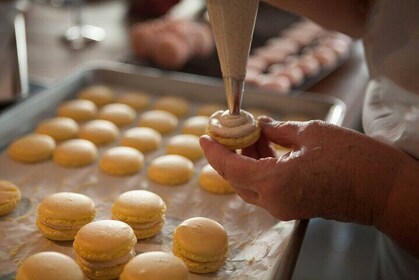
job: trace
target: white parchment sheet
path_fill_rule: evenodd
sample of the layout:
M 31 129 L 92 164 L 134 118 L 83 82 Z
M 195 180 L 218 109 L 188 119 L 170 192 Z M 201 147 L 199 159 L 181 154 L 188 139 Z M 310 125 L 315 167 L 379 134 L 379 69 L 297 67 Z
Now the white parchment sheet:
M 293 231 L 295 222 L 279 222 L 264 210 L 246 203 L 235 194 L 229 195 L 219 195 L 206 192 L 199 187 L 198 176 L 201 168 L 206 162 L 205 158 L 195 163 L 195 175 L 189 183 L 179 186 L 166 186 L 158 185 L 148 180 L 146 173 L 150 160 L 163 154 L 163 150 L 145 155 L 146 165 L 137 175 L 123 177 L 115 177 L 107 175 L 100 171 L 97 163 L 83 168 L 66 168 L 58 166 L 51 160 L 36 164 L 23 164 L 10 159 L 4 150 L 0 156 L 0 179 L 12 181 L 19 187 L 22 193 L 22 200 L 17 209 L 9 215 L 0 218 L 0 279 L 11 279 L 21 261 L 35 252 L 53 250 L 75 257 L 71 242 L 56 242 L 46 239 L 37 228 L 35 223 L 38 204 L 46 196 L 56 192 L 69 191 L 85 194 L 94 200 L 97 211 L 96 220 L 112 218 L 110 210 L 115 198 L 121 193 L 129 190 L 142 189 L 154 192 L 163 198 L 168 208 L 165 224 L 161 233 L 152 238 L 139 241 L 136 246 L 137 254 L 147 251 L 160 250 L 171 252 L 173 231 L 176 226 L 185 219 L 198 216 L 208 217 L 221 223 L 228 233 L 230 248 L 228 259 L 224 267 L 216 273 L 204 275 L 191 274 L 191 279 L 271 279 L 275 272 L 276 266 L 283 255 L 286 246 Z M 99 149 L 101 154 L 111 146 Z M 168 137 L 164 138 L 163 148 L 165 146 Z

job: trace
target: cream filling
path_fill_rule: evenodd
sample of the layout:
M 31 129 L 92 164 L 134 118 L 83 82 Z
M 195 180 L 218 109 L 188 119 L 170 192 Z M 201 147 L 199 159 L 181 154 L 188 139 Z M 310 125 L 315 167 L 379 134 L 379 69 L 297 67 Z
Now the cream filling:
M 99 270 L 114 267 L 123 264 L 127 263 L 130 260 L 135 256 L 135 251 L 133 248 L 130 252 L 114 260 L 108 261 L 100 261 L 96 262 L 92 261 L 88 261 L 84 259 L 80 256 L 78 254 L 78 259 L 80 263 L 84 266 L 93 270 Z
M 64 225 L 58 226 L 60 225 L 55 225 L 49 224 L 45 222 L 41 219 L 39 219 L 41 223 L 47 227 L 48 227 L 55 230 L 61 230 L 59 231 L 66 230 L 78 230 L 84 225 L 67 225 L 69 226 Z
M 148 229 L 164 221 L 164 219 L 163 219 L 152 222 L 146 223 L 130 223 L 131 228 L 135 230 Z
M 253 116 L 249 113 L 243 110 L 241 110 L 239 115 L 233 115 L 229 114 L 228 110 L 224 111 L 221 110 L 216 112 L 210 117 L 209 124 L 208 128 L 211 134 L 225 138 L 239 138 L 247 135 L 257 128 L 257 123 Z

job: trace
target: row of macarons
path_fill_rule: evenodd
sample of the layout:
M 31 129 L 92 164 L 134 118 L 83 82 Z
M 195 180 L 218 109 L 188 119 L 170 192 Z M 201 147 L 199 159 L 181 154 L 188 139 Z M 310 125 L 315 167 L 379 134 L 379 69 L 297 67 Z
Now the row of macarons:
M 77 256 L 76 260 L 86 275 L 93 279 L 112 279 L 118 277 L 124 266 L 135 254 L 135 245 L 138 240 L 146 239 L 154 236 L 161 231 L 165 222 L 166 205 L 162 198 L 153 192 L 142 190 L 132 190 L 121 194 L 116 198 L 111 208 L 112 220 L 105 220 L 93 221 L 96 214 L 95 204 L 92 199 L 82 194 L 69 192 L 54 193 L 46 197 L 39 203 L 36 224 L 40 231 L 49 239 L 57 241 L 65 241 L 74 240 L 73 246 Z M 218 270 L 225 262 L 228 252 L 228 237 L 226 231 L 219 223 L 208 218 L 199 217 L 185 220 L 176 227 L 173 236 L 173 253 L 184 261 L 190 271 L 200 273 L 206 273 Z
M 267 41 L 265 45 L 253 50 L 248 60 L 246 82 L 251 85 L 268 90 L 272 90 L 282 93 L 288 93 L 291 89 L 299 86 L 306 80 L 313 77 L 322 71 L 327 71 L 333 68 L 350 54 L 350 48 L 352 43 L 352 39 L 346 35 L 337 32 L 325 30 L 315 23 L 308 21 L 301 21 L 284 30 L 278 37 L 274 37 Z

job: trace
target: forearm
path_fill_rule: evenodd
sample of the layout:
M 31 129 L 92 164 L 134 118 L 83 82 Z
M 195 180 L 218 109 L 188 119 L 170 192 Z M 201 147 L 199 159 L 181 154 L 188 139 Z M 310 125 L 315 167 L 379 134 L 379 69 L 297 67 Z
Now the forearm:
M 419 162 L 406 156 L 406 158 L 402 164 L 401 171 L 399 174 L 397 182 L 392 189 L 389 195 L 383 212 L 375 224 L 376 227 L 394 240 L 398 244 L 417 258 L 419 258 Z
M 330 0 L 321 1 L 305 0 L 301 0 L 297 1 L 293 0 L 264 0 L 264 1 L 277 7 L 306 17 L 318 23 L 326 28 L 333 29 L 347 34 L 354 37 L 361 37 L 363 36 L 367 19 L 373 4 L 373 0 L 344 0 L 340 1 Z

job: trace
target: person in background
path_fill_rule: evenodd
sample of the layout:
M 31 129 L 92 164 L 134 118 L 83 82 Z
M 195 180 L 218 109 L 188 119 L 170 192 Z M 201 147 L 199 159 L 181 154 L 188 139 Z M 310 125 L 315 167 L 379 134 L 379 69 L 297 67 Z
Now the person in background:
M 316 1 L 268 0 L 270 4 L 304 16 L 330 29 L 334 29 L 352 36 L 363 39 L 370 77 L 363 109 L 363 125 L 365 134 L 319 121 L 299 122 L 279 122 L 264 116 L 258 120 L 263 133 L 256 144 L 243 150 L 241 155 L 226 149 L 207 136 L 201 137 L 201 145 L 210 164 L 227 180 L 234 186 L 238 194 L 247 202 L 262 207 L 281 220 L 304 219 L 317 217 L 374 226 L 384 234 L 379 238 L 377 279 L 413 279 L 419 276 L 419 184 L 419 1 L 366 0 Z M 291 152 L 277 159 L 270 142 L 291 148 Z

